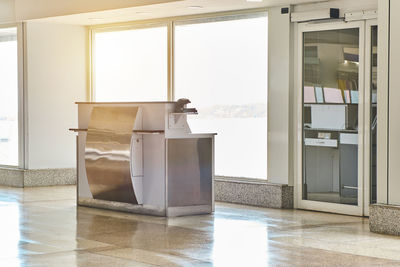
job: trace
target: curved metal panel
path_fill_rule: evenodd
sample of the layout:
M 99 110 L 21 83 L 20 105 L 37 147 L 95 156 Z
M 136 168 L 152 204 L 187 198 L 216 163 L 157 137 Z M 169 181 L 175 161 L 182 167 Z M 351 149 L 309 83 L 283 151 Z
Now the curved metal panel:
M 85 158 L 86 172 L 90 190 L 94 199 L 113 201 L 137 204 L 131 178 L 130 164 L 131 144 L 131 138 L 133 129 L 138 111 L 138 107 L 94 107 L 92 111 L 88 128 L 85 151 Z

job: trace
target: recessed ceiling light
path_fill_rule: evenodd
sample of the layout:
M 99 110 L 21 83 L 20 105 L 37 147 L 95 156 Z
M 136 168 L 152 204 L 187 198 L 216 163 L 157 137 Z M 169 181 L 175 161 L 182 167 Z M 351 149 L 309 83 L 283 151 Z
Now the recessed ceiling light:
M 193 9 L 200 9 L 204 7 L 202 6 L 188 6 L 188 8 Z
M 140 15 L 141 14 L 150 14 L 150 12 L 144 11 L 139 11 L 137 12 L 135 13 Z
M 102 18 L 89 18 L 89 20 L 96 21 L 100 21 L 104 19 Z
M 247 0 L 247 2 L 262 2 L 264 0 Z

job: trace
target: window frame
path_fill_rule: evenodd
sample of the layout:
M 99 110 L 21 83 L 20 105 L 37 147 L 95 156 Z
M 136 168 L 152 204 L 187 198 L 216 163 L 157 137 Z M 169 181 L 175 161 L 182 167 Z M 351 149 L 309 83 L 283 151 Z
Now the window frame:
M 18 161 L 17 165 L 10 165 L 0 164 L 0 168 L 17 169 L 23 169 L 27 168 L 26 163 L 26 144 L 25 140 L 27 137 L 25 131 L 26 126 L 25 113 L 27 109 L 26 107 L 26 103 L 24 99 L 25 91 L 24 83 L 25 79 L 25 60 L 24 56 L 26 52 L 26 49 L 24 41 L 25 33 L 25 25 L 22 23 L 8 23 L 4 24 L 0 24 L 0 29 L 11 28 L 17 28 L 17 47 L 18 83 L 18 89 L 17 87 L 18 95 Z

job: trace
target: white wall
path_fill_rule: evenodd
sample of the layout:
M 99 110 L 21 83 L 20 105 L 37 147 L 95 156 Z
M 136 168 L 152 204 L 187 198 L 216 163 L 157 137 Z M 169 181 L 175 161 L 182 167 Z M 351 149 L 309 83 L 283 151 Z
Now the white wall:
M 0 24 L 10 23 L 14 23 L 15 21 L 15 9 L 14 0 L 0 0 Z
M 400 156 L 400 122 L 398 118 L 400 111 L 399 98 L 400 100 L 400 76 L 398 75 L 400 67 L 400 17 L 397 12 L 400 10 L 400 1 L 396 0 L 379 0 L 378 38 L 378 104 L 378 179 L 377 184 L 378 188 L 378 203 L 394 205 L 400 205 L 400 196 L 399 192 L 400 184 L 400 166 L 399 162 Z
M 389 90 L 388 86 L 389 70 L 389 0 L 379 0 L 378 13 L 378 78 L 378 98 L 377 115 L 378 119 L 377 138 L 377 203 L 388 204 L 388 127 L 388 104 L 389 100 L 388 96 Z
M 291 55 L 291 27 L 289 14 L 281 14 L 281 7 L 269 8 L 268 15 L 269 22 L 268 33 L 268 91 L 268 163 L 267 177 L 269 182 L 274 183 L 288 184 L 290 180 L 289 170 L 291 162 L 290 155 L 290 128 L 290 120 L 289 116 L 290 108 L 289 102 L 290 98 L 291 72 L 291 68 L 292 60 Z
M 399 192 L 400 184 L 400 166 L 399 162 L 400 156 L 400 123 L 398 116 L 400 109 L 399 101 L 400 99 L 400 79 L 399 75 L 400 63 L 400 17 L 397 12 L 400 11 L 400 1 L 396 0 L 390 0 L 389 30 L 389 75 L 388 108 L 389 112 L 388 117 L 388 153 L 388 196 L 389 204 L 400 205 L 400 196 Z
M 86 100 L 86 59 L 87 37 L 86 29 L 81 26 L 75 26 L 37 22 L 26 22 L 26 94 L 27 108 L 26 117 L 28 125 L 27 136 L 27 158 L 26 167 L 30 169 L 53 168 L 71 168 L 76 166 L 75 134 L 69 132 L 68 128 L 77 127 L 77 107 L 73 102 Z

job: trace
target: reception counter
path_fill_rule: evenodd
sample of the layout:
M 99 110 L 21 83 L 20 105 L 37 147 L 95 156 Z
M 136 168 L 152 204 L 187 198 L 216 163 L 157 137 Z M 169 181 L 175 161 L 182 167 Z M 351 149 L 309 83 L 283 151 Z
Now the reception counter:
M 77 199 L 78 205 L 144 214 L 162 216 L 177 216 L 212 213 L 214 207 L 213 188 L 214 166 L 214 134 L 193 134 L 187 122 L 187 116 L 196 115 L 196 110 L 186 108 L 187 101 L 177 102 L 146 102 L 112 103 L 78 102 L 78 129 L 69 129 L 77 133 Z

